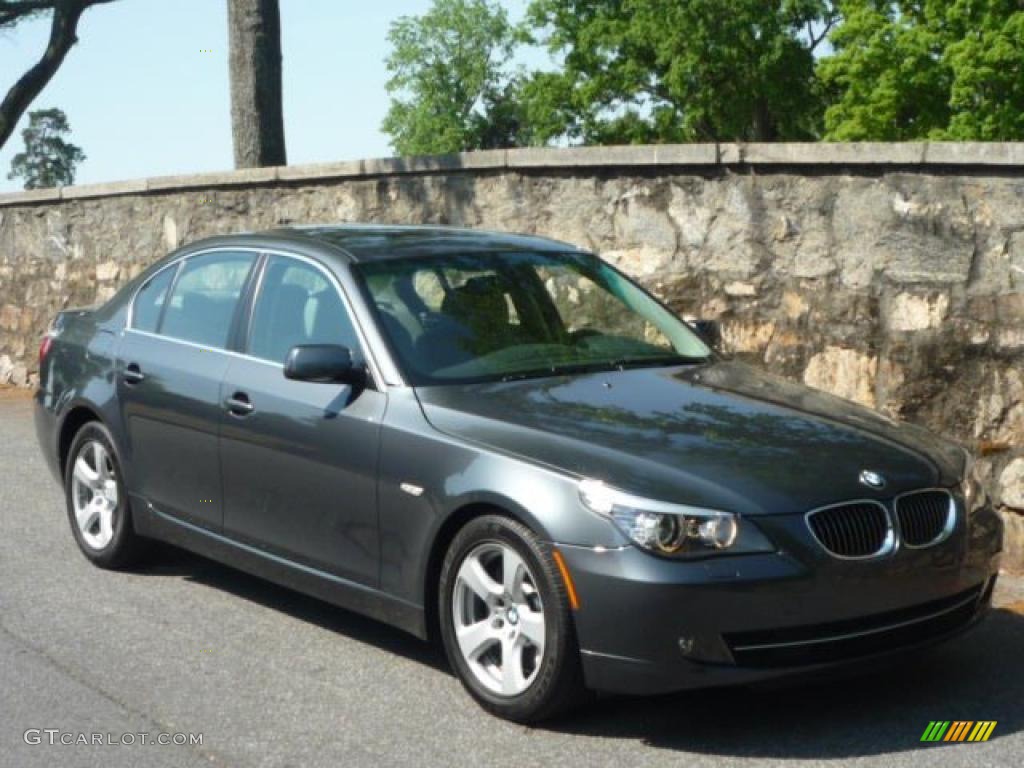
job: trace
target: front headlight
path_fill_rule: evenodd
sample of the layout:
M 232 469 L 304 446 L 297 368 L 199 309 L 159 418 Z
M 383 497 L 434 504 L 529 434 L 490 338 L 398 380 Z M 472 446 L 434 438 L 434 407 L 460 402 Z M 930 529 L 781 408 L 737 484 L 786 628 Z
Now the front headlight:
M 960 484 L 960 490 L 964 499 L 965 504 L 965 508 L 969 513 L 982 503 L 983 488 L 975 476 L 974 469 L 974 458 L 971 453 L 964 449 L 965 459 L 963 474 Z
M 587 508 L 610 519 L 629 540 L 648 551 L 667 556 L 681 556 L 711 554 L 716 552 L 743 553 L 775 551 L 771 543 L 750 521 L 743 521 L 732 513 L 636 497 L 609 487 L 600 481 L 585 479 L 579 483 L 580 499 Z

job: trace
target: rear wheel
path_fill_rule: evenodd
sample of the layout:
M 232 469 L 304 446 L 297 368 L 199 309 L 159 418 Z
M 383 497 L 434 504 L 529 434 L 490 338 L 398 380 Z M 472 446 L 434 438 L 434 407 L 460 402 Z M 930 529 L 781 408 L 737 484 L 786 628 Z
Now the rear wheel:
M 439 595 L 439 616 L 444 644 L 450 663 L 469 692 L 486 708 L 498 716 L 520 722 L 534 722 L 559 714 L 581 701 L 584 695 L 578 650 L 566 591 L 552 558 L 536 535 L 525 526 L 502 516 L 488 515 L 470 521 L 454 538 L 442 567 Z
M 143 551 L 144 544 L 134 531 L 122 472 L 111 435 L 100 422 L 90 422 L 83 426 L 72 441 L 65 476 L 65 492 L 69 521 L 78 546 L 86 557 L 101 568 L 120 568 L 134 562 Z

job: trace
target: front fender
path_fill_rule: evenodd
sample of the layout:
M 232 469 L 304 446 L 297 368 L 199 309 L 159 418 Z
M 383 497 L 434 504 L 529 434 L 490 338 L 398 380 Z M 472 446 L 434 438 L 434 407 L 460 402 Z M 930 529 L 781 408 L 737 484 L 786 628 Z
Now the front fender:
M 427 423 L 411 390 L 391 390 L 381 441 L 378 491 L 381 558 L 380 583 L 382 590 L 421 605 L 432 546 L 447 520 L 469 506 L 485 505 L 506 511 L 548 541 L 592 547 L 618 547 L 628 543 L 610 522 L 585 508 L 579 498 L 576 477 L 477 446 L 437 431 Z

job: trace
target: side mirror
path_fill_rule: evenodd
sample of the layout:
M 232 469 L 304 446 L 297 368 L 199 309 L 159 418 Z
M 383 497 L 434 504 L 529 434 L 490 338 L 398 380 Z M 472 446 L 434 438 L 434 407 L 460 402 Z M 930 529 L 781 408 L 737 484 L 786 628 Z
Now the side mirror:
M 706 320 L 698 319 L 693 322 L 692 326 L 703 339 L 708 344 L 714 349 L 719 349 L 721 342 L 721 328 L 720 323 L 716 320 Z
M 340 383 L 356 386 L 365 385 L 366 377 L 365 367 L 353 360 L 351 352 L 348 348 L 340 345 L 314 344 L 312 345 L 298 345 L 291 348 L 287 356 L 284 367 L 284 374 L 287 379 L 324 383 Z

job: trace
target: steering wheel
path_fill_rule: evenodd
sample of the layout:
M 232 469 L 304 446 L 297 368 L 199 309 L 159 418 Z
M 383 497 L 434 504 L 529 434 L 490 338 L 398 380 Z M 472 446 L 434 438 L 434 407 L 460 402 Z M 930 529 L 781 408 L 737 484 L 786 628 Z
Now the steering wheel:
M 584 327 L 572 331 L 569 335 L 573 345 L 585 339 L 603 335 L 601 332 L 592 328 Z

